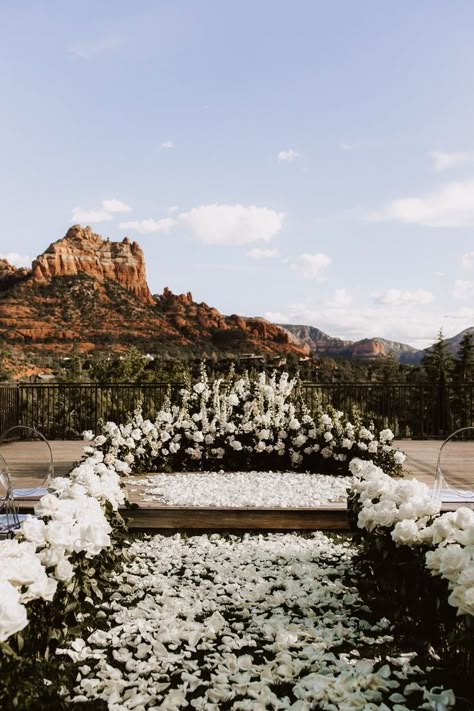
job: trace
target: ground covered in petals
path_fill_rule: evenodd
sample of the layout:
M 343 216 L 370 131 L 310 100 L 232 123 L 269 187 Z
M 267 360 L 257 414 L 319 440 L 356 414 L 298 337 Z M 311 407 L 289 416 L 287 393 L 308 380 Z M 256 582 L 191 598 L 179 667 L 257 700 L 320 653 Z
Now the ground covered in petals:
M 351 478 L 337 476 L 291 472 L 207 472 L 164 474 L 151 475 L 136 482 L 143 486 L 143 500 L 179 506 L 254 507 L 315 507 L 338 501 L 345 501 Z
M 67 654 L 77 665 L 76 687 L 70 690 L 71 703 L 88 705 L 93 702 L 112 711 L 193 709 L 211 711 L 230 709 L 255 711 L 273 709 L 349 711 L 356 708 L 365 711 L 454 708 L 453 692 L 432 688 L 412 651 L 396 645 L 389 620 L 376 618 L 361 600 L 352 577 L 354 549 L 347 540 L 329 538 L 320 532 L 308 535 L 286 534 L 245 535 L 155 536 L 133 542 L 132 558 L 118 578 L 118 589 L 97 614 L 100 626 L 83 639 L 76 639 L 60 654 Z

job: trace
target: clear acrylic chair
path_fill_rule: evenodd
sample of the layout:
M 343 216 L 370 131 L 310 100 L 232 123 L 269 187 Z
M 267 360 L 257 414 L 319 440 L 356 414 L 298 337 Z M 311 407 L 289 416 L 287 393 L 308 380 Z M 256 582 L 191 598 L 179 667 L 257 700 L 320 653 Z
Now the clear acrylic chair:
M 474 461 L 474 426 L 466 426 L 455 431 L 445 439 L 440 448 L 436 468 L 436 477 L 433 492 L 435 496 L 445 502 L 459 502 L 465 505 L 474 504 L 474 472 L 469 476 L 465 476 L 466 461 Z M 468 470 L 473 470 L 471 465 Z
M 13 535 L 15 530 L 19 527 L 20 521 L 17 504 L 14 497 L 8 470 L 8 464 L 2 455 L 0 455 L 0 539 Z
M 11 487 L 11 493 L 15 501 L 28 500 L 36 500 L 47 493 L 47 488 L 50 482 L 54 477 L 54 464 L 51 446 L 44 436 L 35 428 L 19 425 L 6 430 L 0 437 L 0 455 L 7 464 L 8 475 Z

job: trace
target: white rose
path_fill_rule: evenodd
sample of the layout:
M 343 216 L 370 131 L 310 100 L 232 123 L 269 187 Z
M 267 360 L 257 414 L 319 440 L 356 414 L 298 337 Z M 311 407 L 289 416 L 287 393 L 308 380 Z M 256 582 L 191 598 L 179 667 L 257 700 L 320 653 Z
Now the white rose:
M 20 594 L 13 585 L 6 581 L 0 581 L 0 642 L 5 642 L 9 637 L 25 628 L 28 623 L 26 609 L 20 602 Z
M 55 576 L 57 580 L 62 581 L 66 581 L 70 579 L 74 574 L 74 569 L 71 563 L 64 557 L 57 565 L 55 571 Z
M 409 544 L 418 542 L 419 536 L 419 530 L 417 524 L 412 520 L 404 520 L 396 523 L 391 535 L 392 538 L 395 543 Z
M 474 615 L 474 586 L 466 587 L 459 585 L 455 586 L 448 599 L 450 605 L 457 608 L 460 614 L 470 615 Z
M 376 524 L 385 527 L 391 526 L 397 518 L 397 509 L 394 503 L 395 502 L 383 500 L 373 506 L 372 516 Z
M 198 382 L 200 383 L 196 383 L 193 387 L 193 390 L 198 394 L 202 394 L 206 389 L 206 384 L 202 382 Z
M 395 463 L 401 465 L 405 461 L 406 457 L 406 456 L 402 451 L 398 450 L 394 452 L 394 459 Z
M 72 528 L 70 523 L 53 520 L 46 525 L 45 538 L 52 546 L 59 546 L 69 548 L 72 544 Z
M 298 447 L 302 447 L 306 442 L 307 441 L 307 437 L 305 435 L 301 434 L 299 434 L 294 440 L 294 445 Z
M 52 546 L 39 552 L 39 558 L 43 566 L 46 568 L 54 567 L 63 559 L 64 555 L 65 548 L 62 546 Z
M 459 507 L 455 512 L 453 519 L 453 523 L 460 528 L 464 529 L 470 527 L 474 525 L 474 511 L 466 507 Z
M 40 498 L 38 506 L 36 508 L 36 513 L 41 516 L 53 516 L 58 509 L 60 505 L 59 500 L 54 494 L 48 494 Z
M 34 543 L 37 545 L 42 545 L 45 541 L 45 523 L 40 519 L 28 516 L 26 520 L 24 520 L 21 526 L 21 530 L 25 539 Z
M 30 600 L 40 598 L 45 600 L 51 602 L 55 594 L 57 587 L 57 580 L 50 578 L 45 574 L 33 582 L 29 587 L 26 593 L 21 598 L 25 600 Z

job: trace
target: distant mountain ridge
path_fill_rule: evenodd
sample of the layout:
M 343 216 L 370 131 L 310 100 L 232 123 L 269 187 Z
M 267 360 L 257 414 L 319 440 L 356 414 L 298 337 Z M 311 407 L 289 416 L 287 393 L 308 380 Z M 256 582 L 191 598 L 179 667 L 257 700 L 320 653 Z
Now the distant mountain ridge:
M 75 225 L 69 229 L 66 235 L 52 244 L 34 260 L 31 269 L 15 267 L 0 258 L 0 345 L 10 346 L 12 361 L 28 358 L 31 363 L 43 361 L 46 354 L 65 355 L 75 346 L 81 351 L 108 350 L 123 351 L 133 344 L 146 352 L 179 357 L 188 353 L 197 356 L 214 353 L 231 357 L 261 355 L 277 358 L 291 353 L 299 357 L 307 357 L 310 353 L 344 358 L 375 359 L 391 354 L 402 363 L 419 363 L 426 351 L 416 349 L 409 345 L 381 338 L 366 338 L 355 342 L 331 336 L 314 326 L 272 323 L 262 318 L 223 315 L 216 308 L 194 301 L 191 293 L 175 295 L 166 287 L 161 295 L 152 295 L 147 283 L 144 255 L 139 245 L 125 237 L 120 243 L 105 239 L 88 228 Z M 474 332 L 472 327 L 445 341 L 455 354 L 465 332 Z
M 147 284 L 144 256 L 140 246 L 126 238 L 119 242 L 105 240 L 89 228 L 76 225 L 69 229 L 65 237 L 53 243 L 34 260 L 31 269 L 17 269 L 4 260 L 0 260 L 0 344 L 9 346 L 18 357 L 27 355 L 30 362 L 41 361 L 49 353 L 56 355 L 67 354 L 74 345 L 82 352 L 104 349 L 124 350 L 133 344 L 146 352 L 167 353 L 175 357 L 186 353 L 198 355 L 216 353 L 235 356 L 243 353 L 281 356 L 288 353 L 306 357 L 310 349 L 284 329 L 261 318 L 245 318 L 235 314 L 226 316 L 204 303 L 196 303 L 190 294 L 175 295 L 166 287 L 161 295 L 152 295 Z
M 409 345 L 382 338 L 366 338 L 355 342 L 330 336 L 319 329 L 312 326 L 285 324 L 280 324 L 283 328 L 297 337 L 302 342 L 309 347 L 311 352 L 328 356 L 348 358 L 373 359 L 389 355 L 393 355 L 399 362 L 411 364 L 419 363 L 424 354 L 424 350 L 419 350 Z

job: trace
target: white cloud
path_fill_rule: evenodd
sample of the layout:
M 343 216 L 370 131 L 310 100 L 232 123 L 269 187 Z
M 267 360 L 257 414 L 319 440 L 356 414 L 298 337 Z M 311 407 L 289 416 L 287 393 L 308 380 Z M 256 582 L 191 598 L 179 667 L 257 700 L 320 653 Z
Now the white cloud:
M 19 267 L 30 267 L 32 263 L 32 259 L 27 255 L 23 255 L 13 252 L 5 253 L 0 254 L 0 259 L 4 259 L 8 261 L 12 265 Z
M 95 56 L 115 49 L 121 46 L 124 41 L 123 37 L 116 35 L 111 35 L 91 41 L 78 43 L 70 47 L 70 53 L 84 60 L 90 60 Z
M 465 227 L 474 226 L 474 179 L 448 183 L 442 186 L 438 190 L 420 197 L 403 198 L 392 201 L 382 212 L 366 216 L 371 220 L 390 220 L 410 224 L 414 224 L 437 227 Z
M 193 237 L 202 243 L 221 245 L 239 245 L 246 244 L 260 240 L 268 243 L 281 230 L 285 214 L 263 207 L 223 204 L 209 204 L 197 207 L 179 215 L 179 219 L 190 230 Z
M 295 160 L 300 156 L 299 152 L 295 151 L 296 150 L 289 148 L 291 149 L 282 150 L 277 154 L 278 161 L 283 162 L 291 162 Z
M 474 282 L 467 280 L 456 280 L 454 284 L 453 293 L 454 298 L 461 300 L 468 299 L 472 299 L 474 296 Z
M 106 199 L 102 201 L 102 208 L 107 212 L 113 213 L 116 212 L 129 212 L 133 209 L 129 205 L 117 199 Z
M 161 148 L 166 149 L 173 149 L 174 147 L 174 142 L 171 140 L 167 140 L 163 142 L 162 142 L 160 146 Z
M 343 142 L 339 144 L 340 151 L 349 152 L 357 149 L 359 145 L 348 143 Z
M 442 172 L 458 166 L 474 163 L 474 152 L 445 152 L 436 150 L 431 153 L 434 169 L 438 172 Z
M 339 288 L 341 289 L 336 289 L 333 296 L 328 303 L 328 305 L 339 306 L 349 306 L 352 302 L 352 297 L 350 296 L 345 288 Z
M 417 348 L 421 349 L 433 344 L 441 326 L 446 337 L 454 335 L 466 328 L 474 325 L 474 308 L 463 308 L 451 313 L 428 306 L 407 306 L 403 309 L 394 310 L 391 305 L 381 304 L 370 307 L 336 305 L 322 299 L 318 301 L 310 301 L 303 303 L 289 304 L 286 308 L 286 318 L 276 322 L 311 325 L 316 327 L 331 336 L 354 341 L 372 337 L 379 337 L 410 344 Z M 270 319 L 271 314 L 267 313 L 264 317 Z
M 279 253 L 277 249 L 267 249 L 253 248 L 246 253 L 251 258 L 256 260 L 272 258 L 278 257 Z
M 113 219 L 113 214 L 115 213 L 130 212 L 132 209 L 129 205 L 118 199 L 102 199 L 100 207 L 88 209 L 84 209 L 80 207 L 75 207 L 70 220 L 74 223 L 93 223 L 109 221 Z
M 391 288 L 382 292 L 376 293 L 372 295 L 374 301 L 379 304 L 395 306 L 410 304 L 430 304 L 434 299 L 433 294 L 427 290 L 419 289 L 413 291 Z
M 307 253 L 300 254 L 290 266 L 292 270 L 301 272 L 304 278 L 309 279 L 320 279 L 322 275 L 321 272 L 333 261 L 326 254 L 320 253 L 311 254 Z
M 179 207 L 175 205 L 168 207 L 168 212 L 173 213 L 175 213 L 179 211 Z
M 274 323 L 289 323 L 289 318 L 286 314 L 279 312 L 266 311 L 263 317 L 267 320 Z
M 101 208 L 85 209 L 78 207 L 74 207 L 71 218 L 71 222 L 75 224 L 80 223 L 94 223 L 108 221 L 112 220 L 112 215 L 107 211 Z
M 469 252 L 462 255 L 461 262 L 461 268 L 465 270 L 470 270 L 474 268 L 474 252 Z
M 157 220 L 151 218 L 147 219 L 122 222 L 118 225 L 122 229 L 129 229 L 134 230 L 142 234 L 163 233 L 167 234 L 176 223 L 177 221 L 172 218 L 164 218 Z

